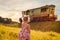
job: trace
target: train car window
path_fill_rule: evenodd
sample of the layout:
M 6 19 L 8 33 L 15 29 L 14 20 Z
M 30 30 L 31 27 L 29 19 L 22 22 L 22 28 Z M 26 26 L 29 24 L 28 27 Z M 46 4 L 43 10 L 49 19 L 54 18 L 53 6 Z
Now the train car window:
M 34 11 L 31 12 L 34 13 Z
M 53 8 L 52 10 L 54 10 Z
M 44 12 L 48 9 L 45 8 L 41 8 L 41 12 Z
M 26 12 L 26 14 L 27 16 L 30 12 L 28 9 Z

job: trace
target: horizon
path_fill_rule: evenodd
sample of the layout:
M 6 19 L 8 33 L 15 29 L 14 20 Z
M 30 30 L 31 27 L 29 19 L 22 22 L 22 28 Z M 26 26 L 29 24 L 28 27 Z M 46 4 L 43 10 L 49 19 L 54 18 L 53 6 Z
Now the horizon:
M 22 12 L 21 14 L 22 11 L 35 8 L 47 5 L 51 5 L 52 4 L 56 6 L 55 9 L 55 15 L 57 15 L 58 19 L 56 19 L 60 21 L 60 4 L 59 6 L 60 0 L 0 0 L 0 16 L 6 18 L 10 18 L 14 21 L 19 22 L 19 18 L 22 17 Z

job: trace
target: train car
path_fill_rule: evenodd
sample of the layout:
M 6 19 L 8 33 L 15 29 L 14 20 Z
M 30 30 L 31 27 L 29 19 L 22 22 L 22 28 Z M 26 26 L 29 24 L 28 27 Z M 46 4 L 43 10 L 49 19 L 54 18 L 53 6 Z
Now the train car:
M 44 6 L 32 9 L 26 10 L 27 11 L 22 11 L 22 16 L 27 15 L 29 15 L 30 18 L 30 22 L 43 21 L 54 21 L 58 18 L 57 17 L 54 13 L 55 9 L 55 5 L 46 5 Z

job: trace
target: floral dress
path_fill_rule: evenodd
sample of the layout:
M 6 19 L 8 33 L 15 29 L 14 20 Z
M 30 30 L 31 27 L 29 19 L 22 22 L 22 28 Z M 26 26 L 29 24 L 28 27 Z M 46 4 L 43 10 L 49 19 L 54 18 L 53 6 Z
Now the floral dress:
M 22 24 L 22 28 L 19 34 L 19 40 L 30 40 L 30 25 L 28 24 L 24 26 L 27 26 L 25 27 L 24 28 Z

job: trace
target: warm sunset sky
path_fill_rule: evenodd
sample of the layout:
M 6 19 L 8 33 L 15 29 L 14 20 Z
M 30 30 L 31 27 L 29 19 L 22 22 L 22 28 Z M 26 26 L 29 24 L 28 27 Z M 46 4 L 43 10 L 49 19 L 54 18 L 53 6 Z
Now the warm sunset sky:
M 60 20 L 60 0 L 0 0 L 0 16 L 7 18 L 5 17 L 10 18 L 12 18 L 13 21 L 17 21 L 18 23 L 18 20 L 21 16 L 21 11 L 24 10 L 35 8 L 40 7 L 44 5 L 48 5 L 52 4 L 56 5 L 55 12 L 55 14 L 59 15 L 58 16 L 58 20 Z

